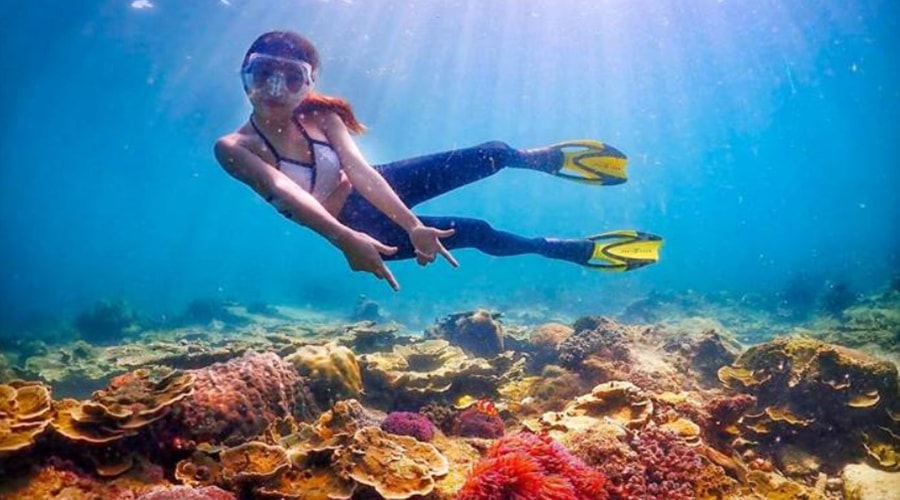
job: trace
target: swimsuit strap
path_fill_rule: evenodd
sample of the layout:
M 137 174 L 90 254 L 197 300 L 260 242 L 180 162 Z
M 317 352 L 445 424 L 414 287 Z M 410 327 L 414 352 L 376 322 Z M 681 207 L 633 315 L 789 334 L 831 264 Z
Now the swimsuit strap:
M 316 161 L 316 155 L 314 149 L 314 143 L 321 142 L 313 140 L 305 129 L 300 121 L 299 117 L 299 113 L 294 112 L 293 116 L 293 120 L 295 124 L 307 142 L 308 150 L 314 164 Z
M 263 140 L 265 144 L 272 152 L 276 159 L 276 165 L 281 162 L 283 158 L 264 133 L 260 129 L 256 123 L 252 115 L 249 120 L 252 127 L 255 131 Z

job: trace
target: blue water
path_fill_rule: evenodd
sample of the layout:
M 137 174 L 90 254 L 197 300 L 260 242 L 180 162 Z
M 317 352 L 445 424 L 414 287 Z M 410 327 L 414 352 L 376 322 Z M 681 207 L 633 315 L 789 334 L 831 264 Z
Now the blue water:
M 678 0 L 336 1 L 156 0 L 75 2 L 28 1 L 7 10 L 2 42 L 4 119 L 0 142 L 0 228 L 3 238 L 0 331 L 8 335 L 35 318 L 71 317 L 103 297 L 123 298 L 148 315 L 173 315 L 196 297 L 304 305 L 347 314 L 360 293 L 376 299 L 396 317 L 415 324 L 472 305 L 584 312 L 611 312 L 653 290 L 778 291 L 798 272 L 819 280 L 848 281 L 859 293 L 882 286 L 897 272 L 900 249 L 900 167 L 897 129 L 900 117 L 900 45 L 896 1 L 810 2 Z M 613 229 L 637 227 L 666 237 L 662 262 L 631 274 L 603 274 L 535 257 L 493 258 L 468 249 L 454 252 L 463 266 L 455 270 L 441 263 L 424 269 L 411 262 L 389 264 L 403 287 L 399 294 L 369 276 L 350 272 L 341 254 L 310 231 L 286 221 L 245 187 L 224 174 L 210 154 L 213 140 L 239 126 L 250 113 L 237 74 L 245 49 L 256 36 L 271 29 L 292 29 L 315 41 L 324 59 L 319 91 L 348 98 L 371 131 L 358 141 L 372 164 L 498 139 L 527 148 L 575 138 L 601 138 L 627 153 L 632 161 L 628 184 L 596 189 L 528 171 L 507 171 L 422 206 L 419 213 L 484 217 L 497 227 L 531 236 L 575 237 Z

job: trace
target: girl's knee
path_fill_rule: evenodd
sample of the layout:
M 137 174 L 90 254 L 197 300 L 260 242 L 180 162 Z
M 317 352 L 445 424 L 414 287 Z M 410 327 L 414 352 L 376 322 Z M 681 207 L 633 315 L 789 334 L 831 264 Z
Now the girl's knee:
M 518 151 L 506 142 L 500 140 L 487 142 L 477 146 L 479 156 L 490 161 L 497 168 L 508 166 L 515 161 L 519 153 Z
M 496 140 L 484 143 L 477 146 L 478 150 L 484 154 L 507 154 L 510 152 L 514 151 L 514 148 L 507 143 L 503 141 Z

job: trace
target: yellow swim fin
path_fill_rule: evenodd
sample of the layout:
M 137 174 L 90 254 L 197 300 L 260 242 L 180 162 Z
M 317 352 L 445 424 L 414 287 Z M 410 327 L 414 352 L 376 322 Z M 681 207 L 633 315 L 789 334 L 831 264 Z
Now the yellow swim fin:
M 657 262 L 659 258 L 659 251 L 663 243 L 663 238 L 652 234 L 633 230 L 620 230 L 599 234 L 587 238 L 595 243 L 592 256 L 585 266 L 601 270 L 617 272 L 633 270 Z
M 611 146 L 598 141 L 590 140 L 574 140 L 549 146 L 549 149 L 555 149 L 561 151 L 564 157 L 563 165 L 554 175 L 584 183 L 606 185 L 614 185 L 626 182 L 627 178 L 626 170 L 627 164 L 627 158 L 622 152 Z

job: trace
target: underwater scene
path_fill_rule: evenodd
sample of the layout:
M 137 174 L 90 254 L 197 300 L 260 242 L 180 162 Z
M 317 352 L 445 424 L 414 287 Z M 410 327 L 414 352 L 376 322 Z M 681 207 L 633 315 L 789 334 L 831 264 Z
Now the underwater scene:
M 900 3 L 890 1 L 682 0 L 39 0 L 9 3 L 0 51 L 6 70 L 0 88 L 7 110 L 0 139 L 0 258 L 0 499 L 426 499 L 430 500 L 819 499 L 900 500 L 900 57 Z

